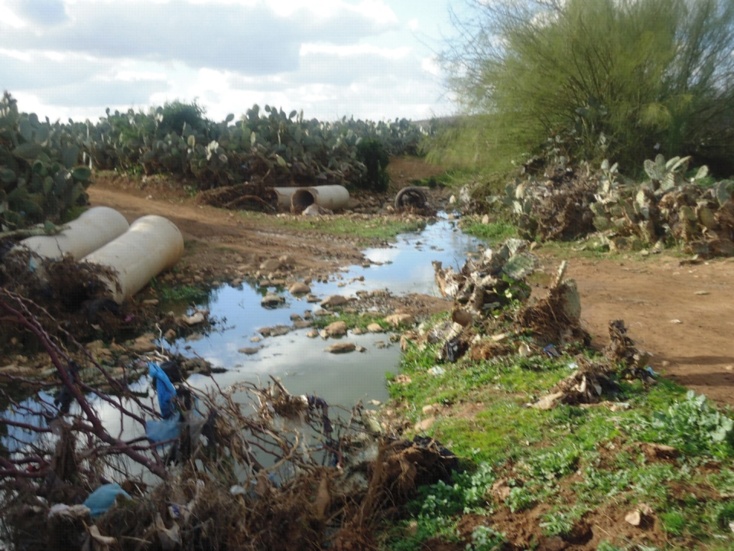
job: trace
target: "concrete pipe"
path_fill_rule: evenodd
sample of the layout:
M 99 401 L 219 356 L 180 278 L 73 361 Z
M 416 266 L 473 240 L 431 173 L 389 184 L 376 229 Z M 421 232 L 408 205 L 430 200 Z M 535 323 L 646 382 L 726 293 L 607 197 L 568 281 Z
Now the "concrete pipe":
M 299 187 L 290 187 L 272 188 L 276 194 L 279 208 L 292 210 L 293 212 L 300 213 L 309 206 L 313 204 L 332 210 L 336 210 L 344 208 L 348 206 L 350 196 L 348 191 L 344 186 L 338 185 L 325 185 L 321 186 Z
M 124 216 L 117 211 L 108 207 L 101 206 L 88 209 L 76 219 L 64 225 L 64 229 L 56 235 L 40 236 L 34 236 L 23 240 L 15 248 L 19 250 L 25 247 L 43 258 L 54 259 L 60 258 L 66 254 L 70 254 L 76 261 L 87 255 L 126 232 L 130 226 Z
M 131 297 L 148 284 L 153 277 L 176 264 L 183 254 L 184 244 L 182 235 L 177 227 L 168 219 L 155 215 L 149 215 L 138 219 L 131 225 L 128 231 L 104 246 L 83 258 L 84 262 L 110 267 L 117 273 L 115 280 L 106 282 L 116 303 L 121 303 L 127 298 Z

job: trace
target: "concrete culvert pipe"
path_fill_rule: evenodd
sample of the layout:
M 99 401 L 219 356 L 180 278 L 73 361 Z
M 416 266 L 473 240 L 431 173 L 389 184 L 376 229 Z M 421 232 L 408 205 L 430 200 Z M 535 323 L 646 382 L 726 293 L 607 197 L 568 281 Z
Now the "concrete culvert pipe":
M 325 185 L 321 186 L 300 187 L 282 188 L 273 188 L 278 197 L 278 205 L 285 208 L 289 208 L 296 213 L 300 213 L 310 205 L 315 204 L 321 207 L 332 210 L 337 210 L 345 208 L 348 206 L 350 196 L 348 191 L 344 186 L 338 185 Z
M 427 197 L 425 191 L 418 187 L 407 187 L 400 190 L 397 194 L 395 200 L 395 208 L 398 210 L 409 208 L 424 209 L 427 205 Z
M 87 255 L 126 232 L 129 228 L 129 224 L 123 215 L 110 207 L 99 206 L 88 209 L 76 219 L 63 225 L 63 230 L 56 235 L 40 236 L 34 236 L 21 241 L 17 249 L 25 247 L 40 256 L 49 259 L 57 259 L 69 253 L 76 261 Z
M 117 274 L 116 280 L 107 282 L 113 298 L 119 305 L 127 298 L 131 297 L 148 284 L 153 277 L 176 264 L 183 254 L 184 244 L 182 234 L 176 226 L 166 218 L 155 215 L 149 215 L 138 219 L 131 225 L 128 231 L 99 249 L 84 257 L 82 261 L 112 268 Z

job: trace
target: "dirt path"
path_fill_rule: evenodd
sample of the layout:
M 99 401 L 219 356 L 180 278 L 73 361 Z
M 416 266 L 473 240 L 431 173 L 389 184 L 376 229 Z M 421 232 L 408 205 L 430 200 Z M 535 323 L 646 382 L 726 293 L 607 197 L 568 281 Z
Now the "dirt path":
M 569 273 L 577 282 L 582 300 L 582 319 L 597 344 L 607 343 L 607 328 L 610 320 L 623 319 L 638 347 L 654 354 L 652 364 L 656 370 L 669 375 L 678 382 L 721 403 L 734 404 L 734 339 L 734 259 L 721 259 L 697 265 L 681 265 L 680 259 L 664 256 L 638 260 L 601 260 L 571 259 Z
M 717 260 L 697 265 L 681 265 L 681 260 L 664 255 L 630 260 L 571 258 L 568 275 L 576 280 L 582 297 L 582 319 L 598 346 L 606 344 L 608 323 L 612 320 L 623 319 L 638 347 L 652 353 L 654 369 L 721 403 L 734 404 L 734 343 L 731 335 L 734 328 L 734 259 Z M 89 189 L 91 204 L 115 207 L 131 220 L 148 213 L 167 216 L 179 226 L 187 242 L 186 255 L 177 268 L 178 278 L 225 279 L 255 274 L 263 260 L 288 254 L 294 261 L 292 277 L 317 277 L 328 273 L 340 266 L 359 262 L 363 257 L 354 243 L 267 227 L 243 220 L 232 213 L 201 205 L 178 190 L 160 185 L 147 189 L 125 179 L 99 180 Z

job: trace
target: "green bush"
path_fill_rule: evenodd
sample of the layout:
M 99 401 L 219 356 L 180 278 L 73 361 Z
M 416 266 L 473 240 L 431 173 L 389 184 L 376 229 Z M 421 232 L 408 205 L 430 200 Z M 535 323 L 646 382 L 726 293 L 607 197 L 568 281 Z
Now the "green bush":
M 389 183 L 389 176 L 387 172 L 387 166 L 389 162 L 389 156 L 385 147 L 379 140 L 370 138 L 361 140 L 357 145 L 356 152 L 357 158 L 365 167 L 365 171 L 357 183 L 361 188 L 373 191 L 383 192 L 387 190 Z
M 19 113 L 16 100 L 6 91 L 0 101 L 0 231 L 23 229 L 37 223 L 47 221 L 58 223 L 67 218 L 68 213 L 76 207 L 87 203 L 86 189 L 90 183 L 91 172 L 88 167 L 79 165 L 80 148 L 69 126 L 40 120 L 36 114 Z
M 728 0 L 498 0 L 491 2 L 467 0 L 471 8 L 456 22 L 462 38 L 447 47 L 441 58 L 452 77 L 450 84 L 470 114 L 483 113 L 468 129 L 481 139 L 490 163 L 500 165 L 511 159 L 521 162 L 534 155 L 544 154 L 572 160 L 597 160 L 609 157 L 625 166 L 640 166 L 643 160 L 659 152 L 666 156 L 693 155 L 697 164 L 707 164 L 716 172 L 734 171 L 734 68 L 734 3 Z

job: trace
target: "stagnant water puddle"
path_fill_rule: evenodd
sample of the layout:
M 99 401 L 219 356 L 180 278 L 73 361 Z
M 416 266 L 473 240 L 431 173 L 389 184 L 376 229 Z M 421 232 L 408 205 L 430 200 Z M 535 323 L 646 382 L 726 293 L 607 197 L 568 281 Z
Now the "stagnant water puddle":
M 400 357 L 399 345 L 390 343 L 389 334 L 349 335 L 343 338 L 366 350 L 347 354 L 331 354 L 324 350 L 332 342 L 306 337 L 307 329 L 294 330 L 282 336 L 265 338 L 254 344 L 252 340 L 261 328 L 292 324 L 291 316 L 318 309 L 319 305 L 291 295 L 285 290 L 273 288 L 263 289 L 244 284 L 238 287 L 224 285 L 213 291 L 206 303 L 196 306 L 210 310 L 210 316 L 219 321 L 220 329 L 197 339 L 182 339 L 170 345 L 162 341 L 161 345 L 187 356 L 197 355 L 225 371 L 214 376 L 191 375 L 187 383 L 203 390 L 215 383 L 223 388 L 242 381 L 267 383 L 271 375 L 279 378 L 291 393 L 316 395 L 331 403 L 350 408 L 358 401 L 383 401 L 387 396 L 385 373 L 398 371 Z M 461 232 L 456 221 L 444 215 L 421 231 L 398 236 L 396 242 L 387 247 L 368 249 L 363 254 L 373 263 L 369 267 L 357 266 L 346 267 L 327 282 L 311 284 L 312 294 L 323 298 L 335 294 L 352 297 L 359 291 L 387 290 L 396 295 L 410 293 L 438 294 L 432 262 L 439 261 L 445 266 L 461 267 L 469 252 L 477 250 L 482 242 Z M 21 415 L 7 409 L 2 415 L 4 419 L 27 422 L 35 426 L 45 426 L 45 420 L 41 413 L 52 408 L 53 397 L 43 393 L 22 402 L 28 411 L 40 413 L 37 417 L 28 413 Z M 118 437 L 127 438 L 138 436 L 139 426 L 122 426 L 118 411 L 101 401 L 92 399 L 99 416 Z M 0 437 L 0 445 L 11 452 L 34 440 L 37 433 L 9 427 L 7 436 Z M 278 308 L 265 308 L 261 304 L 264 291 L 280 293 L 286 302 Z M 148 390 L 152 403 L 154 392 L 146 378 L 134 384 L 136 392 Z M 262 347 L 255 355 L 244 355 L 240 349 Z
M 345 339 L 365 348 L 366 352 L 334 355 L 323 351 L 331 342 L 307 338 L 305 329 L 292 331 L 285 335 L 266 338 L 254 344 L 251 340 L 261 328 L 292 324 L 291 316 L 319 309 L 318 305 L 290 295 L 287 291 L 268 288 L 269 292 L 277 292 L 285 298 L 285 305 L 274 309 L 263 308 L 261 304 L 262 290 L 244 284 L 239 287 L 225 285 L 214 291 L 207 304 L 199 305 L 209 310 L 212 317 L 222 321 L 225 329 L 197 340 L 177 341 L 171 348 L 186 354 L 199 355 L 214 365 L 226 368 L 227 372 L 216 376 L 218 384 L 225 385 L 244 380 L 266 380 L 269 375 L 278 376 L 291 392 L 298 394 L 317 394 L 328 401 L 349 407 L 358 400 L 382 400 L 386 399 L 385 373 L 397 371 L 400 353 L 398 345 L 391 345 L 387 334 L 348 335 Z M 439 261 L 445 266 L 461 267 L 468 252 L 476 250 L 482 242 L 461 232 L 456 221 L 444 215 L 419 232 L 403 234 L 390 246 L 365 250 L 363 255 L 373 263 L 369 267 L 359 266 L 347 267 L 325 283 L 311 283 L 312 294 L 323 298 L 335 294 L 352 297 L 359 291 L 387 290 L 393 294 L 418 293 L 438 295 L 432 262 Z M 195 386 L 206 386 L 209 377 L 193 375 L 188 382 Z M 238 350 L 253 347 L 263 347 L 255 354 L 247 356 Z

